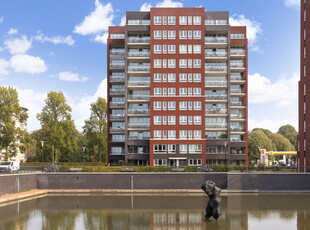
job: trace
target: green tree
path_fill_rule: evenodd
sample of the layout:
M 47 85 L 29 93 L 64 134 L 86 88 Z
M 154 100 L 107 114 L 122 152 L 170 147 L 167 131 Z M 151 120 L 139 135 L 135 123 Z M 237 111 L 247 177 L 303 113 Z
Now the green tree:
M 26 132 L 22 126 L 26 121 L 28 117 L 27 113 L 19 104 L 18 94 L 16 90 L 11 87 L 0 87 L 0 134 L 1 132 L 0 139 L 0 149 L 4 149 L 5 153 L 5 157 L 4 160 L 8 160 L 9 157 L 14 157 L 19 150 L 24 150 L 25 140 L 25 136 Z
M 262 130 L 256 129 L 249 133 L 248 140 L 248 144 L 249 160 L 256 160 L 260 158 L 260 154 L 259 149 L 260 147 L 267 150 L 267 151 L 272 150 L 273 150 L 273 146 L 272 142 L 266 135 Z
M 293 126 L 288 124 L 288 125 L 281 126 L 278 131 L 277 133 L 281 134 L 282 135 L 288 139 L 294 147 L 294 150 L 297 150 L 297 146 L 296 144 L 297 138 L 297 134 L 298 134 L 294 127 Z
M 91 103 L 91 114 L 89 119 L 85 121 L 85 124 L 83 128 L 83 132 L 87 138 L 88 146 L 88 152 L 91 156 L 92 160 L 105 162 L 107 154 L 107 104 L 104 98 L 99 97 L 95 103 Z
M 270 137 L 271 141 L 274 143 L 276 147 L 276 151 L 289 151 L 289 150 L 293 151 L 295 149 L 294 147 L 287 138 L 278 133 L 273 133 Z
M 37 114 L 37 117 L 41 124 L 42 134 L 41 140 L 45 140 L 44 151 L 44 155 L 45 161 L 51 161 L 53 153 L 52 152 L 53 146 L 54 148 L 55 162 L 65 162 L 74 160 L 73 154 L 77 148 L 77 138 L 78 132 L 75 127 L 73 120 L 71 118 L 71 108 L 66 102 L 66 98 L 62 92 L 56 92 L 52 91 L 47 94 L 47 98 L 45 100 L 45 105 L 43 108 L 41 113 Z M 41 143 L 37 142 L 38 146 Z

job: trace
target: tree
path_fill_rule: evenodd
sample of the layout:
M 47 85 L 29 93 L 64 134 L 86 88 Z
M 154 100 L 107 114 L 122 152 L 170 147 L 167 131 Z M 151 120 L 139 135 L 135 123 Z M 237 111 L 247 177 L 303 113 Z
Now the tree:
M 14 157 L 19 150 L 23 150 L 23 147 L 25 143 L 24 137 L 26 132 L 22 127 L 26 121 L 28 117 L 27 112 L 19 105 L 18 94 L 16 90 L 11 87 L 0 87 L 0 134 L 1 132 L 0 139 L 0 149 L 4 149 L 5 153 L 5 157 L 4 160 L 8 160 L 9 157 Z
M 260 154 L 259 149 L 260 148 L 266 149 L 268 151 L 273 149 L 272 141 L 270 140 L 262 130 L 256 129 L 249 133 L 248 140 L 248 144 L 249 160 L 256 160 L 260 158 Z
M 292 145 L 288 139 L 280 134 L 276 133 L 273 133 L 270 137 L 271 141 L 275 144 L 277 152 L 278 151 L 293 151 L 295 149 L 293 145 Z
M 297 146 L 296 144 L 297 138 L 297 134 L 298 134 L 294 127 L 292 125 L 286 124 L 288 125 L 281 126 L 278 131 L 278 133 L 282 135 L 288 139 L 294 147 L 294 150 L 297 150 Z
M 53 155 L 52 150 L 54 146 L 55 162 L 61 161 L 61 162 L 74 160 L 73 155 L 77 148 L 77 136 L 78 132 L 75 127 L 73 120 L 71 118 L 71 107 L 66 103 L 66 99 L 62 92 L 56 92 L 52 91 L 47 94 L 47 98 L 45 100 L 45 105 L 43 108 L 41 113 L 37 114 L 37 117 L 41 124 L 42 133 L 41 140 L 45 140 L 44 149 L 44 157 L 46 161 L 51 161 Z M 40 145 L 39 140 L 36 144 Z
M 95 103 L 91 103 L 91 114 L 89 119 L 85 121 L 85 124 L 83 128 L 83 132 L 86 136 L 88 144 L 88 151 L 92 158 L 92 160 L 101 161 L 105 162 L 107 154 L 107 104 L 104 98 L 99 97 Z

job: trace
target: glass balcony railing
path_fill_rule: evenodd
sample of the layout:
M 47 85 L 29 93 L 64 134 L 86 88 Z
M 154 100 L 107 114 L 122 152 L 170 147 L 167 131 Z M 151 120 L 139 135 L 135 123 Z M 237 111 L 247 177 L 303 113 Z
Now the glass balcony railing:
M 121 120 L 125 119 L 125 114 L 110 114 L 110 120 L 116 120 L 123 119 Z
M 150 43 L 150 37 L 128 37 L 127 42 L 130 43 Z
M 205 37 L 205 43 L 227 43 L 227 41 L 228 41 L 226 37 Z
M 140 52 L 136 51 L 138 52 L 133 51 L 129 51 L 128 53 L 128 57 L 150 57 L 150 52 Z
M 150 98 L 150 96 L 148 95 L 128 95 L 128 99 L 131 100 L 149 100 Z
M 206 51 L 205 54 L 206 57 L 226 57 L 227 55 L 227 53 L 225 52 L 210 52 Z
M 244 93 L 246 92 L 242 89 L 230 89 L 230 92 L 233 93 Z
M 128 114 L 137 114 L 146 115 L 150 114 L 150 110 L 148 109 L 129 109 L 128 112 Z
M 227 109 L 223 109 L 217 108 L 219 109 L 205 109 L 206 114 L 227 114 Z
M 227 86 L 227 81 L 205 81 L 205 86 Z
M 112 151 L 111 150 L 110 155 L 123 155 L 126 153 L 123 151 Z
M 128 25 L 150 25 L 150 20 L 128 20 L 127 26 Z
M 150 66 L 128 66 L 128 71 L 150 71 Z
M 245 106 L 245 103 L 241 101 L 233 102 L 232 100 L 230 103 L 231 106 Z
M 243 132 L 246 130 L 242 127 L 231 127 L 230 130 L 232 132 Z
M 230 63 L 230 67 L 233 68 L 245 68 L 243 63 Z
M 131 86 L 150 86 L 150 81 L 128 81 L 128 85 Z
M 124 107 L 125 106 L 125 102 L 114 102 L 110 101 L 110 106 L 117 107 Z
M 116 50 L 111 49 L 110 51 L 110 55 L 124 55 L 125 53 L 125 49 L 114 49 Z
M 128 126 L 128 128 L 150 128 L 150 123 L 129 123 Z
M 110 82 L 124 82 L 125 80 L 125 76 L 110 76 Z
M 222 128 L 227 128 L 227 123 L 206 123 L 205 127 L 208 128 L 214 128 L 218 129 L 219 128 L 224 129 Z
M 117 88 L 113 89 L 114 88 L 110 89 L 110 95 L 124 95 L 125 93 L 125 89 L 121 89 Z
M 121 137 L 117 138 L 114 138 L 110 141 L 115 142 L 125 142 L 125 137 Z
M 241 81 L 244 80 L 242 81 L 246 80 L 241 76 L 231 76 L 230 79 L 232 81 Z
M 148 140 L 151 138 L 148 136 L 129 136 L 128 139 L 131 140 Z
M 110 69 L 121 69 L 125 68 L 125 62 L 118 62 L 114 63 L 110 63 Z
M 230 50 L 230 55 L 245 55 L 245 51 L 243 50 Z
M 125 127 L 121 126 L 122 127 L 110 127 L 110 132 L 124 132 L 125 131 Z
M 205 71 L 223 71 L 221 72 L 226 71 L 227 71 L 227 66 L 211 66 L 205 65 Z
M 244 114 L 230 114 L 230 118 L 233 119 L 244 119 L 245 118 Z
M 241 150 L 231 150 L 231 153 L 229 154 L 235 155 L 239 155 L 237 154 L 244 155 L 245 153 L 245 152 Z
M 206 100 L 227 100 L 227 95 L 207 95 L 205 96 Z

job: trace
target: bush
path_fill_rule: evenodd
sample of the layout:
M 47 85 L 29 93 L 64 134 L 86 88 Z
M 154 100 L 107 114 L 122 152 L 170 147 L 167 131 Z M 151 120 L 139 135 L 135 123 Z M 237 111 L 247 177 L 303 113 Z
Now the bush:
M 108 165 L 104 162 L 58 162 L 57 165 L 62 166 L 69 166 L 73 167 L 84 166 L 103 166 Z M 24 166 L 41 166 L 42 164 L 42 162 L 23 162 L 19 165 Z M 44 165 L 46 166 L 51 162 L 44 162 Z

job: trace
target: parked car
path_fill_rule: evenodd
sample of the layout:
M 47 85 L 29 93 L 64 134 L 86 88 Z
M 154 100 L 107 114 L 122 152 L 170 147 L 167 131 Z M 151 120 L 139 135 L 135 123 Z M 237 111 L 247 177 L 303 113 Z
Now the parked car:
M 1 162 L 0 165 L 0 173 L 1 173 L 5 172 L 3 173 L 17 172 L 20 168 L 20 164 L 19 162 L 11 161 L 4 161 L 6 162 Z
M 207 164 L 205 165 L 200 168 L 200 172 L 212 172 L 213 170 L 214 169 L 210 168 Z

